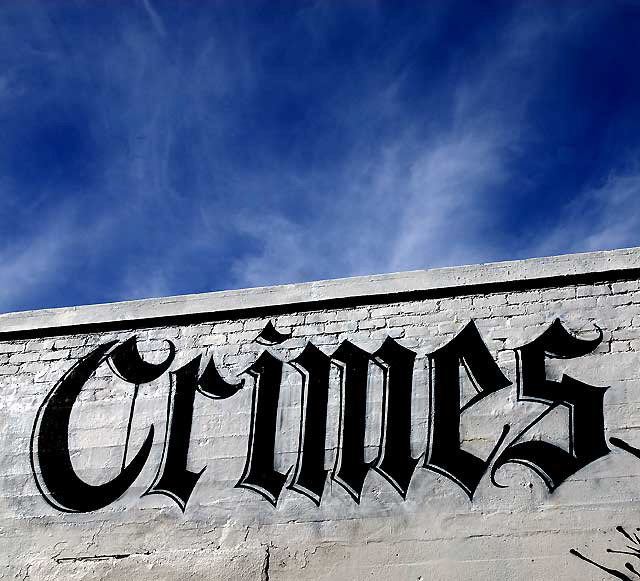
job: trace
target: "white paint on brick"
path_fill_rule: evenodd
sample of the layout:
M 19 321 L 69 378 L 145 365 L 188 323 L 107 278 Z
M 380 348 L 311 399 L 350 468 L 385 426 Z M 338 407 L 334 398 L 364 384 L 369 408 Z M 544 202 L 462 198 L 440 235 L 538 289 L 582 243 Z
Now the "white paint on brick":
M 373 353 L 389 335 L 416 353 L 413 386 L 411 445 L 416 458 L 425 452 L 429 411 L 428 355 L 448 342 L 473 318 L 493 357 L 512 384 L 464 413 L 461 433 L 465 449 L 486 457 L 505 423 L 522 428 L 545 408 L 541 403 L 517 401 L 515 349 L 535 339 L 557 316 L 574 334 L 591 339 L 602 328 L 603 342 L 592 354 L 576 359 L 547 361 L 547 376 L 558 381 L 564 373 L 588 384 L 610 386 L 605 397 L 606 434 L 640 448 L 640 286 L 633 269 L 640 267 L 640 249 L 560 257 L 142 301 L 1 315 L 1 331 L 45 331 L 54 327 L 115 321 L 138 322 L 146 318 L 288 305 L 288 312 L 268 318 L 247 313 L 211 322 L 98 332 L 0 342 L 0 576 L 6 579 L 345 579 L 452 580 L 607 579 L 605 574 L 568 553 L 570 548 L 624 571 L 624 562 L 605 550 L 625 546 L 614 527 L 639 528 L 640 460 L 617 448 L 571 477 L 551 495 L 537 476 L 523 466 L 506 466 L 498 472 L 499 489 L 485 475 L 472 501 L 446 477 L 418 468 L 405 501 L 377 472 L 369 472 L 359 506 L 334 482 L 327 480 L 321 506 L 286 488 L 276 509 L 252 491 L 235 487 L 244 467 L 250 423 L 252 379 L 240 373 L 266 348 L 253 341 L 268 320 L 293 337 L 281 345 L 265 347 L 285 361 L 295 359 L 310 340 L 329 356 L 345 338 Z M 62 513 L 47 504 L 37 489 L 30 465 L 29 443 L 35 416 L 47 393 L 76 360 L 104 341 L 126 339 L 135 333 L 145 360 L 158 362 L 166 356 L 166 338 L 177 346 L 172 371 L 199 355 L 213 358 L 224 380 L 247 380 L 245 388 L 228 400 L 212 400 L 197 396 L 190 442 L 189 469 L 203 472 L 184 514 L 165 496 L 142 496 L 153 481 L 162 456 L 169 380 L 167 376 L 140 388 L 131 433 L 131 454 L 139 448 L 151 424 L 156 427 L 152 453 L 141 475 L 123 497 L 106 508 L 87 514 Z M 98 485 L 119 472 L 133 387 L 115 377 L 105 364 L 83 390 L 73 411 L 70 438 L 74 465 L 83 478 Z M 302 378 L 285 364 L 278 421 L 276 466 L 284 471 L 295 465 L 299 434 Z M 337 454 L 340 401 L 337 369 L 332 369 L 325 468 L 331 470 Z M 372 366 L 366 456 L 374 459 L 380 430 L 381 376 Z M 566 445 L 567 411 L 561 407 L 531 432 L 536 437 Z M 309 301 L 389 294 L 387 303 L 344 308 L 296 308 Z M 540 286 L 541 279 L 582 273 L 603 273 L 598 284 Z M 523 291 L 473 295 L 473 284 L 521 280 Z M 396 292 L 449 289 L 434 299 L 394 300 Z M 615 280 L 606 281 L 606 271 L 615 271 Z

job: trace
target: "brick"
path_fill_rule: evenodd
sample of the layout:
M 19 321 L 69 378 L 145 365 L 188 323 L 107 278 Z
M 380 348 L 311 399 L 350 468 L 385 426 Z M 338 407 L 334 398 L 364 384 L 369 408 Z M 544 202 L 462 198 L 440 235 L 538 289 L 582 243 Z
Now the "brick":
M 266 321 L 261 319 L 248 319 L 243 322 L 243 331 L 255 331 L 257 336 L 259 331 L 260 331 L 266 326 Z
M 383 319 L 367 319 L 358 322 L 358 330 L 365 331 L 371 329 L 375 329 L 382 328 L 386 326 L 386 321 Z
M 19 369 L 20 368 L 16 365 L 12 365 L 8 364 L 0 367 L 0 375 L 13 375 L 17 373 Z
M 599 296 L 611 295 L 611 288 L 607 285 L 591 285 L 587 286 L 578 286 L 576 289 L 576 298 L 586 297 Z
M 227 341 L 227 334 L 217 334 L 213 335 L 200 336 L 199 341 L 203 346 L 216 345 L 224 345 Z M 258 335 L 255 332 L 254 335 Z
M 355 331 L 357 328 L 357 322 L 353 321 L 339 321 L 335 322 L 331 322 L 326 324 L 324 328 L 324 332 L 329 333 L 338 333 L 350 331 Z
M 408 315 L 390 317 L 386 322 L 389 327 L 416 326 L 422 324 L 424 319 L 422 317 L 414 315 L 412 316 Z
M 25 351 L 25 345 L 18 343 L 0 343 L 0 354 L 9 353 L 17 353 Z
M 219 323 L 213 326 L 216 333 L 233 333 L 242 331 L 243 327 L 242 322 L 228 322 L 226 323 Z
M 336 314 L 338 314 L 334 311 L 327 312 L 315 312 L 309 313 L 305 315 L 305 322 L 307 325 L 311 324 L 324 323 L 335 320 Z
M 507 295 L 503 294 L 496 295 L 490 295 L 478 297 L 474 297 L 472 302 L 473 308 L 480 307 L 494 307 L 504 305 L 507 303 Z
M 640 289 L 639 281 L 635 280 L 630 281 L 615 282 L 611 284 L 611 289 L 613 294 L 626 293 L 632 291 L 636 291 Z
M 70 348 L 81 347 L 85 345 L 87 341 L 86 337 L 81 336 L 79 337 L 66 337 L 62 339 L 56 339 L 53 346 L 56 349 Z
M 27 362 L 33 361 L 37 359 L 37 353 L 33 353 L 16 353 L 11 355 L 8 360 L 8 364 L 18 365 L 22 363 Z
M 564 301 L 570 299 L 576 298 L 576 287 L 562 287 L 560 288 L 556 288 L 546 289 L 541 292 L 543 301 Z
M 277 329 L 283 326 L 288 327 L 295 325 L 299 325 L 303 324 L 305 319 L 304 315 L 300 314 L 298 315 L 287 315 L 278 317 L 277 320 L 276 327 Z
M 369 312 L 365 309 L 347 309 L 349 310 L 340 311 L 336 312 L 334 321 L 361 321 L 369 318 Z
M 45 361 L 50 361 L 63 359 L 67 359 L 70 354 L 70 349 L 62 349 L 58 350 L 48 350 L 41 353 L 38 360 Z
M 537 302 L 542 300 L 542 293 L 538 291 L 532 291 L 528 292 L 523 292 L 513 293 L 506 296 L 506 299 L 509 304 L 514 304 L 532 302 Z

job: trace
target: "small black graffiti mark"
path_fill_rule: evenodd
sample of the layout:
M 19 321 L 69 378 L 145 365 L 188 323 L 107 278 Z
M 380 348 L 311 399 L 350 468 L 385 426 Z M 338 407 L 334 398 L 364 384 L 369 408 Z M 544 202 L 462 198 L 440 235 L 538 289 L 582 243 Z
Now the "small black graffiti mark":
M 619 438 L 611 437 L 609 440 L 611 444 L 629 453 L 638 458 L 640 458 L 640 449 L 632 446 L 620 439 Z
M 640 573 L 636 567 L 629 561 L 625 562 L 624 566 L 627 571 L 636 577 L 631 577 L 625 572 L 604 565 L 584 555 L 577 550 L 572 548 L 569 553 L 609 574 L 618 579 L 629 581 L 640 578 Z M 616 531 L 622 535 L 630 544 L 624 545 L 627 550 L 609 549 L 606 550 L 607 553 L 621 555 L 628 555 L 640 560 L 640 538 L 637 533 L 640 532 L 640 528 L 636 528 L 636 532 L 629 533 L 623 526 L 617 526 Z

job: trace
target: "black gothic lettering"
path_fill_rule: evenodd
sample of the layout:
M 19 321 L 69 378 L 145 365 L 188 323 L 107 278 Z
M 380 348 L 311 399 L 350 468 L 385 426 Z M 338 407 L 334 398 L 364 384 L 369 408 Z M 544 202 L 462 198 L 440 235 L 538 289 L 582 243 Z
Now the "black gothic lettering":
M 333 476 L 358 502 L 367 472 L 372 467 L 393 485 L 404 498 L 417 460 L 412 458 L 410 447 L 412 377 L 415 353 L 388 337 L 379 350 L 372 356 L 348 342 L 343 343 L 330 359 L 310 342 L 298 357 L 291 362 L 303 375 L 302 415 L 298 459 L 291 488 L 306 495 L 319 505 L 323 491 L 327 472 L 324 468 L 326 428 L 330 363 L 332 358 L 340 365 L 342 398 L 339 455 Z M 366 407 L 368 368 L 370 359 L 380 366 L 384 375 L 383 396 L 382 431 L 379 456 L 375 465 L 364 462 L 364 435 L 366 423 Z
M 373 355 L 373 361 L 382 368 L 384 376 L 383 393 L 383 417 L 379 459 L 374 468 L 393 485 L 404 499 L 406 496 L 410 481 L 418 461 L 412 457 L 410 437 L 411 431 L 411 403 L 413 371 L 416 354 L 409 349 L 402 346 L 392 338 L 388 337 Z
M 428 356 L 430 403 L 427 447 L 423 467 L 450 478 L 472 499 L 483 476 L 492 463 L 491 480 L 497 487 L 496 472 L 507 463 L 523 464 L 538 473 L 551 492 L 577 471 L 609 453 L 604 431 L 603 401 L 607 387 L 593 386 L 564 375 L 559 382 L 547 379 L 546 359 L 573 359 L 593 352 L 602 340 L 602 331 L 591 341 L 574 337 L 557 319 L 537 339 L 517 349 L 517 400 L 544 403 L 545 409 L 498 454 L 510 428 L 506 425 L 486 460 L 462 449 L 460 426 L 462 413 L 488 396 L 511 385 L 491 355 L 473 320 L 451 341 Z M 50 505 L 64 512 L 87 512 L 101 509 L 118 499 L 139 476 L 150 454 L 155 428 L 151 424 L 143 444 L 130 461 L 126 458 L 139 385 L 154 381 L 168 371 L 175 358 L 175 346 L 168 340 L 168 356 L 156 365 L 141 359 L 135 335 L 120 344 L 116 340 L 97 347 L 71 367 L 50 391 L 38 411 L 31 438 L 31 461 L 38 488 Z M 331 363 L 339 367 L 340 407 L 338 451 L 331 476 L 359 504 L 367 473 L 374 468 L 405 498 L 418 460 L 411 454 L 412 396 L 416 353 L 388 337 L 373 355 L 345 339 L 330 357 L 309 342 L 291 364 L 302 376 L 302 405 L 297 457 L 289 488 L 307 496 L 319 507 L 326 483 L 325 452 Z M 119 378 L 135 386 L 127 428 L 122 467 L 116 478 L 99 485 L 88 484 L 74 471 L 69 450 L 69 422 L 76 400 L 92 375 L 105 361 Z M 161 494 L 173 499 L 183 512 L 205 467 L 195 473 L 187 468 L 196 392 L 214 401 L 230 398 L 244 386 L 244 380 L 232 384 L 222 378 L 211 357 L 201 373 L 201 355 L 171 373 L 166 428 L 162 458 L 155 479 L 145 494 Z M 280 472 L 275 463 L 278 411 L 284 362 L 265 350 L 246 371 L 254 379 L 249 440 L 244 470 L 236 486 L 254 490 L 276 506 L 290 471 Z M 368 385 L 371 362 L 382 370 L 383 383 L 380 442 L 375 460 L 365 461 Z M 568 450 L 544 440 L 523 441 L 529 430 L 561 405 L 569 410 Z M 255 340 L 259 343 L 276 346 L 292 336 L 276 330 L 270 320 Z M 463 368 L 477 393 L 463 404 L 461 378 Z M 573 549 L 572 554 L 624 580 L 626 573 L 604 567 Z M 615 437 L 609 443 L 639 458 L 640 450 Z M 640 537 L 618 530 L 633 542 Z M 628 562 L 625 569 L 640 576 Z M 633 556 L 640 559 L 640 549 L 634 548 Z
M 308 496 L 316 505 L 320 504 L 325 484 L 327 472 L 324 467 L 328 396 L 330 367 L 330 358 L 309 342 L 300 355 L 290 363 L 299 370 L 302 376 L 302 404 L 300 434 L 298 456 L 293 479 L 290 488 Z
M 137 338 L 133 336 L 113 349 L 107 361 L 113 371 L 124 380 L 135 385 L 131 403 L 122 462 L 122 470 L 126 466 L 129 446 L 131 429 L 140 385 L 156 380 L 169 368 L 175 357 L 175 347 L 172 342 L 168 341 L 169 353 L 165 360 L 158 364 L 151 364 L 142 359 L 137 348 Z
M 332 360 L 338 363 L 340 370 L 340 380 L 341 402 L 338 452 L 332 478 L 337 482 L 349 493 L 356 503 L 360 503 L 360 498 L 365 478 L 370 468 L 375 463 L 366 463 L 364 459 L 366 416 L 366 405 L 368 374 L 370 355 L 346 339 L 332 355 Z
M 162 462 L 156 480 L 145 494 L 160 494 L 165 495 L 174 500 L 183 512 L 190 496 L 197 482 L 205 468 L 196 473 L 187 469 L 187 463 L 189 444 L 192 422 L 193 408 L 200 362 L 200 355 L 171 374 L 171 384 L 167 416 L 167 424 Z
M 73 406 L 84 386 L 94 372 L 108 356 L 109 351 L 118 341 L 111 341 L 96 348 L 74 365 L 53 388 L 46 398 L 38 412 L 31 440 L 31 457 L 32 467 L 39 490 L 51 505 L 64 512 L 90 512 L 105 507 L 119 498 L 131 485 L 138 476 L 148 458 L 153 440 L 154 428 L 151 426 L 142 446 L 131 462 L 112 480 L 100 485 L 90 485 L 78 477 L 72 465 L 69 448 L 69 422 Z
M 256 491 L 275 506 L 288 475 L 275 471 L 274 465 L 275 443 L 278 404 L 279 400 L 283 363 L 267 351 L 263 351 L 257 360 L 246 370 L 254 379 L 251 421 L 247 458 L 243 473 L 236 487 L 243 487 Z
M 508 427 L 504 428 L 501 437 L 488 458 L 484 460 L 467 451 L 461 449 L 460 426 L 460 416 L 463 411 L 490 394 L 511 385 L 494 360 L 480 335 L 474 322 L 470 321 L 457 336 L 444 346 L 429 355 L 430 375 L 430 406 L 428 446 L 424 467 L 447 477 L 459 485 L 471 498 L 494 455 L 506 435 Z M 461 407 L 460 364 L 463 365 L 478 394 L 465 405 Z
M 211 358 L 200 377 L 199 372 L 201 357 L 198 356 L 178 370 L 170 373 L 171 380 L 164 450 L 160 469 L 153 484 L 145 494 L 163 494 L 174 500 L 183 512 L 197 482 L 207 467 L 196 473 L 187 469 L 187 464 L 194 406 L 196 391 L 211 399 L 225 399 L 234 395 L 242 387 L 243 383 L 231 384 L 223 380 Z
M 141 357 L 137 348 L 137 341 L 135 335 L 114 348 L 108 360 L 110 367 L 123 379 L 129 383 L 138 385 L 147 383 L 157 379 L 168 370 L 174 359 L 175 355 L 175 347 L 171 341 L 165 340 L 169 348 L 169 354 L 162 363 L 154 364 L 144 361 Z
M 210 358 L 197 383 L 197 391 L 201 394 L 211 399 L 226 399 L 236 394 L 245 384 L 244 378 L 235 384 L 225 381 L 220 375 L 216 367 L 212 358 Z
M 492 478 L 495 485 L 495 472 L 506 463 L 517 463 L 530 467 L 542 478 L 551 492 L 569 477 L 585 466 L 609 453 L 604 432 L 603 398 L 608 387 L 593 386 L 564 375 L 559 383 L 546 378 L 545 358 L 568 359 L 583 356 L 595 350 L 602 340 L 602 331 L 598 328 L 599 336 L 592 340 L 579 339 L 570 334 L 557 318 L 548 329 L 532 342 L 516 350 L 518 370 L 518 400 L 544 403 L 550 407 L 524 429 L 498 457 L 492 470 Z M 570 412 L 569 431 L 569 451 L 545 441 L 533 441 L 519 442 L 523 435 L 557 406 L 566 406 Z
M 278 332 L 270 320 L 256 338 L 255 341 L 261 344 L 266 345 L 274 345 L 279 344 L 285 341 L 291 337 L 291 333 L 287 334 Z

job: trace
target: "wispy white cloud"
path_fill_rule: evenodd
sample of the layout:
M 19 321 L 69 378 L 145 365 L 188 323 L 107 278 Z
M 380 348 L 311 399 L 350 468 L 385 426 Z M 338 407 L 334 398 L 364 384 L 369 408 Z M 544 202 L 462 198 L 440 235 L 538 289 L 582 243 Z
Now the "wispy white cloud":
M 555 226 L 541 236 L 539 240 L 532 243 L 530 252 L 540 255 L 551 255 L 555 254 L 621 248 L 637 245 L 640 228 L 640 172 L 627 172 L 625 173 L 612 173 L 602 184 L 587 188 L 568 203 L 562 213 L 555 217 Z
M 415 129 L 433 120 L 434 111 L 412 111 L 408 118 L 397 100 L 403 73 L 386 76 L 385 89 L 363 101 L 351 100 L 360 107 L 357 119 L 390 116 L 398 129 L 389 135 L 366 134 L 367 142 L 357 139 L 349 157 L 329 176 L 318 177 L 310 168 L 298 168 L 294 182 L 312 210 L 306 223 L 296 223 L 279 212 L 242 217 L 243 229 L 259 243 L 259 251 L 236 259 L 234 268 L 239 286 L 288 282 L 318 278 L 405 270 L 483 261 L 508 253 L 494 234 L 511 210 L 503 189 L 511 176 L 511 165 L 521 143 L 531 138 L 525 123 L 525 110 L 529 93 L 537 88 L 538 66 L 545 66 L 538 57 L 541 37 L 560 30 L 565 22 L 546 22 L 539 19 L 521 19 L 517 14 L 503 35 L 497 49 L 472 75 L 452 79 L 449 85 L 438 87 L 449 95 L 451 106 L 446 122 L 437 123 L 426 133 Z M 353 127 L 354 135 L 361 130 Z
M 166 33 L 164 24 L 161 17 L 155 9 L 153 5 L 150 0 L 141 0 L 145 10 L 149 16 L 150 21 L 158 34 L 163 37 Z
M 441 136 L 442 142 L 419 146 L 405 142 L 400 145 L 381 144 L 373 159 L 348 160 L 350 171 L 333 184 L 335 194 L 314 189 L 310 195 L 317 199 L 316 214 L 308 224 L 296 224 L 285 216 L 270 213 L 241 217 L 242 229 L 259 243 L 260 248 L 255 254 L 238 258 L 234 265 L 238 286 L 290 282 L 317 278 L 414 269 L 485 259 L 492 251 L 490 238 L 483 240 L 482 230 L 492 224 L 495 199 L 491 189 L 502 184 L 508 171 L 505 158 L 495 136 L 487 133 L 478 135 L 469 131 Z
M 37 296 L 37 289 L 64 285 L 65 279 L 85 286 L 87 300 L 112 300 L 422 268 L 633 243 L 637 211 L 635 174 L 619 172 L 569 205 L 554 229 L 534 238 L 525 229 L 518 239 L 504 235 L 514 214 L 509 190 L 528 177 L 514 166 L 530 142 L 544 140 L 528 122 L 531 99 L 542 90 L 550 53 L 559 39 L 580 29 L 583 11 L 564 7 L 544 12 L 531 5 L 519 5 L 473 50 L 447 46 L 446 62 L 430 82 L 414 83 L 430 75 L 427 59 L 416 59 L 442 31 L 444 8 L 432 9 L 411 34 L 394 35 L 389 42 L 379 43 L 389 28 L 381 6 L 362 6 L 362 20 L 374 30 L 375 68 L 362 46 L 349 63 L 323 61 L 335 30 L 336 10 L 327 3 L 307 4 L 287 15 L 280 32 L 305 38 L 307 53 L 279 68 L 285 42 L 268 26 L 212 3 L 199 19 L 160 2 L 142 0 L 128 8 L 126 16 L 103 14 L 114 21 L 104 29 L 64 28 L 47 2 L 16 9 L 27 24 L 16 30 L 0 20 L 0 52 L 18 56 L 0 80 L 0 97 L 32 106 L 27 119 L 45 102 L 63 103 L 72 94 L 84 108 L 86 132 L 99 148 L 91 180 L 41 184 L 26 196 L 0 159 L 0 208 L 36 215 L 41 225 L 30 238 L 6 236 L 0 272 L 8 283 L 0 294 L 0 310 L 21 306 L 20 297 Z M 625 214 L 612 226 L 616 213 Z
M 58 273 L 65 268 L 64 261 L 72 250 L 73 242 L 69 234 L 73 231 L 73 225 L 70 220 L 63 216 L 59 215 L 42 224 L 38 235 L 27 240 L 20 240 L 4 247 L 0 252 L 0 279 L 2 283 L 0 287 L 0 311 L 9 311 L 22 304 L 26 298 L 38 293 L 55 279 Z

